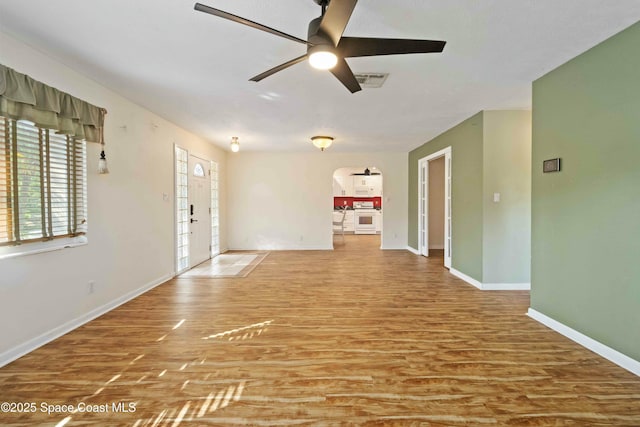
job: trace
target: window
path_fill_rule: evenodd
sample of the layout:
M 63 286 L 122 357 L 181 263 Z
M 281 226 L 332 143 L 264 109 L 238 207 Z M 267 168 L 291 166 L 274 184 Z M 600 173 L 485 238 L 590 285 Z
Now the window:
M 0 116 L 0 246 L 14 246 L 35 242 L 47 241 L 59 238 L 80 236 L 87 232 L 86 143 L 71 136 L 57 134 L 54 130 L 42 129 L 27 121 L 18 121 Z
M 175 145 L 175 183 L 176 187 L 175 191 L 176 211 L 176 272 L 178 273 L 187 269 L 189 265 L 189 251 L 188 198 L 188 155 L 187 151 Z
M 194 168 L 193 175 L 197 177 L 205 177 L 206 175 L 203 167 L 200 163 L 196 163 L 195 167 Z
M 219 198 L 219 183 L 218 162 L 211 161 L 211 205 L 210 211 L 211 213 L 211 257 L 217 256 L 220 252 L 220 236 L 219 223 L 220 219 Z

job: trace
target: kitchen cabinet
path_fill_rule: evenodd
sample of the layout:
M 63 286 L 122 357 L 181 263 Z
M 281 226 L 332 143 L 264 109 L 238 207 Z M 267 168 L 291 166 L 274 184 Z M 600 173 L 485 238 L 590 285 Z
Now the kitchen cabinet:
M 347 175 L 334 175 L 333 180 L 333 197 L 348 197 L 353 196 L 353 181 L 351 176 Z
M 373 197 L 381 197 L 382 195 L 382 177 L 383 176 L 380 175 L 376 176 L 372 176 L 371 182 L 372 194 Z
M 376 216 L 375 218 L 376 232 L 377 234 L 381 233 L 382 229 L 382 212 L 380 211 L 378 211 Z
M 344 226 L 344 232 L 355 232 L 355 216 L 353 210 L 348 210 L 345 217 Z M 339 221 L 342 216 L 342 211 L 333 211 L 333 221 Z
M 353 176 L 353 195 L 356 197 L 378 197 L 382 196 L 382 176 L 378 175 L 374 175 L 370 176 Z
M 345 217 L 344 228 L 345 232 L 354 232 L 355 230 L 355 217 L 354 212 L 352 209 L 351 211 L 347 211 L 347 213 Z
M 339 177 L 335 176 L 333 178 L 333 196 L 335 197 L 339 197 L 343 196 L 343 188 L 340 182 Z

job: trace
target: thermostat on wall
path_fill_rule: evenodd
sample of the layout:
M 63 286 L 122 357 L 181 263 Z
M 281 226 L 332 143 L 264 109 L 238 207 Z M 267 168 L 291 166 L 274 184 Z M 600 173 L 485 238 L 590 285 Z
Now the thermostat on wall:
M 543 173 L 556 172 L 560 171 L 560 158 L 554 158 L 556 159 L 551 159 L 543 161 Z

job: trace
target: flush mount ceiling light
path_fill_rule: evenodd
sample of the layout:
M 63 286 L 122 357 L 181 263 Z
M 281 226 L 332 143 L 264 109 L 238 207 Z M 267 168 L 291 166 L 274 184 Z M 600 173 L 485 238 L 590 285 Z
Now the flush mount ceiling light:
M 327 136 L 315 136 L 310 138 L 314 146 L 318 148 L 322 151 L 331 146 L 334 139 L 333 137 Z
M 232 140 L 230 144 L 231 150 L 231 151 L 235 153 L 239 151 L 240 147 L 239 140 L 238 142 L 238 137 L 232 137 Z

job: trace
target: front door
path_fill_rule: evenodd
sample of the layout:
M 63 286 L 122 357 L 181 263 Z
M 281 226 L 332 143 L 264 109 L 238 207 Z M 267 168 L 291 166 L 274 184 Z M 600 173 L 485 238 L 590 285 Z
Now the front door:
M 210 200 L 211 195 L 209 174 L 210 166 L 210 162 L 191 155 L 190 154 L 188 167 L 189 173 L 188 187 L 189 245 L 189 262 L 191 268 L 210 258 L 211 231 Z

